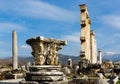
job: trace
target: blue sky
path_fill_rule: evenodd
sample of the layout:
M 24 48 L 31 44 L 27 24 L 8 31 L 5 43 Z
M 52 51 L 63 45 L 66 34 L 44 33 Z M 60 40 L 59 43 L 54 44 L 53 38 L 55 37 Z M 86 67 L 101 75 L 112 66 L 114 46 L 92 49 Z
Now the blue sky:
M 105 53 L 111 54 L 120 53 L 120 9 L 119 0 L 99 0 L 101 1 L 95 0 L 0 0 L 0 57 L 5 57 L 10 56 L 12 55 L 11 50 L 12 52 L 12 30 L 16 30 L 17 31 L 18 39 L 18 55 L 21 56 L 31 56 L 31 49 L 29 45 L 26 45 L 26 40 L 30 38 L 39 36 L 43 36 L 47 38 L 55 38 L 63 40 L 67 40 L 68 42 L 67 46 L 63 47 L 63 49 L 59 52 L 63 54 L 78 56 L 80 51 L 80 40 L 79 42 L 80 30 L 81 26 L 80 25 L 80 12 L 79 5 L 85 3 L 87 6 L 89 11 L 89 15 L 91 19 L 92 23 L 90 28 L 96 30 L 97 47 L 103 49 L 101 50 Z

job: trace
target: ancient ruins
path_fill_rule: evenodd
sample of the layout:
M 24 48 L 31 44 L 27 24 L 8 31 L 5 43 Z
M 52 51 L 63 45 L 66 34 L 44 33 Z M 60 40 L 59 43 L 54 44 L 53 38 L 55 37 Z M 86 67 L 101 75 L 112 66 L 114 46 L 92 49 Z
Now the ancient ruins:
M 72 64 L 72 59 L 69 58 L 68 61 L 68 67 L 71 68 L 72 68 L 73 62 Z
M 31 53 L 33 57 L 34 60 L 27 63 L 19 67 L 18 64 L 18 57 L 17 52 L 18 54 L 17 45 L 17 34 L 15 30 L 13 31 L 12 32 L 12 67 L 10 66 L 8 67 L 4 66 L 0 66 L 0 74 L 1 79 L 16 79 L 14 80 L 6 80 L 0 81 L 0 84 L 120 84 L 120 62 L 113 62 L 109 60 L 103 62 L 102 55 L 102 50 L 100 49 L 99 48 L 97 52 L 97 42 L 95 38 L 95 31 L 90 29 L 91 21 L 89 15 L 87 6 L 84 4 L 83 4 L 79 6 L 80 8 L 80 14 L 81 18 L 80 22 L 81 28 L 80 38 L 81 46 L 80 54 L 79 58 L 76 57 L 76 59 L 81 59 L 75 64 L 74 63 L 74 59 L 72 59 L 72 56 L 64 60 L 68 63 L 66 65 L 59 62 L 60 55 L 59 57 L 58 54 L 60 50 L 61 50 L 63 46 L 67 45 L 67 41 L 63 40 L 59 40 L 54 38 L 46 38 L 42 36 L 40 36 L 26 40 L 26 43 L 31 46 L 32 51 Z
M 12 54 L 13 58 L 12 56 L 13 64 L 13 70 L 18 69 L 18 61 L 17 48 L 17 36 L 16 31 L 12 31 Z
M 32 53 L 33 57 L 34 55 L 35 65 L 58 65 L 58 51 L 63 48 L 61 47 L 67 44 L 67 42 L 66 41 L 58 40 L 51 38 L 47 38 L 49 39 L 42 37 L 44 36 L 40 36 L 40 37 L 28 39 L 28 40 L 25 42 L 31 46 L 33 51 Z
M 99 48 L 98 51 L 98 63 L 102 65 L 102 52 Z
M 66 41 L 54 39 L 52 38 L 45 38 L 42 36 L 34 38 L 32 38 L 27 40 L 26 43 L 30 45 L 32 49 L 32 54 L 34 58 L 34 62 L 32 66 L 29 67 L 29 71 L 26 74 L 26 78 L 25 76 L 26 81 L 21 81 L 21 84 L 32 84 L 30 83 L 35 84 L 41 83 L 44 84 L 49 83 L 54 84 L 56 82 L 60 82 L 60 84 L 64 84 L 66 81 L 67 83 L 67 81 L 63 72 L 60 71 L 61 66 L 59 65 L 58 58 L 58 51 L 63 48 L 61 47 L 64 46 L 68 43 Z
M 91 23 L 90 18 L 88 14 L 88 10 L 85 4 L 81 5 L 80 4 L 81 16 L 81 22 L 80 20 L 81 28 L 81 37 L 80 35 L 81 47 L 80 56 L 81 60 L 84 59 L 88 60 L 89 62 L 95 64 L 97 61 L 96 44 L 95 35 L 95 31 L 94 30 L 90 30 L 90 25 Z
M 81 34 L 80 39 L 81 43 L 80 60 L 78 64 L 80 66 L 77 68 L 77 72 L 81 78 L 77 77 L 78 78 L 73 79 L 72 84 L 116 84 L 117 80 L 118 82 L 118 76 L 115 74 L 119 74 L 115 72 L 120 71 L 117 67 L 117 69 L 115 69 L 113 64 L 112 61 L 104 61 L 106 62 L 102 63 L 102 52 L 99 48 L 98 51 L 98 57 L 97 54 L 97 49 L 95 36 L 95 32 L 94 30 L 90 30 L 90 26 L 91 22 L 88 14 L 88 10 L 86 5 L 85 4 L 81 4 L 83 5 L 80 5 L 81 15 L 81 22 L 80 20 L 81 28 Z

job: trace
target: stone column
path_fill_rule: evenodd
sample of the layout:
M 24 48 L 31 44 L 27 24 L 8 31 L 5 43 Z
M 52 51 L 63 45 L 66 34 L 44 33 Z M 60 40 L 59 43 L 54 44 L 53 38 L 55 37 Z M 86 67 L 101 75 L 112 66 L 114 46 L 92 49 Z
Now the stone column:
M 17 69 L 18 67 L 18 62 L 17 49 L 17 36 L 16 31 L 13 30 L 12 33 L 12 58 L 13 66 L 13 70 Z
M 72 59 L 70 57 L 68 60 L 68 67 L 71 68 L 72 68 Z
M 90 19 L 88 15 L 88 11 L 86 5 L 84 4 L 82 5 L 80 5 L 81 15 L 81 22 L 80 20 L 81 28 L 81 37 L 80 35 L 81 47 L 80 58 L 83 59 L 88 59 L 86 60 L 91 61 L 90 52 L 90 26 L 91 22 L 90 24 Z
M 102 64 L 102 52 L 99 48 L 98 50 L 98 63 L 101 64 Z
M 94 64 L 97 62 L 96 49 L 96 45 L 95 32 L 96 31 L 92 30 L 90 32 L 90 46 L 91 54 L 90 52 L 91 56 L 91 63 Z

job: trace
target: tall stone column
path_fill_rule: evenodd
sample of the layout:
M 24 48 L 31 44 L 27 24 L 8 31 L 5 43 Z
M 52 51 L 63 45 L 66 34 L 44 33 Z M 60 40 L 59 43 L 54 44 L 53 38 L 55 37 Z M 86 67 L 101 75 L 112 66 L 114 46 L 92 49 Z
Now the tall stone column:
M 98 50 L 98 63 L 101 64 L 102 64 L 102 52 L 99 48 Z
M 18 67 L 18 61 L 17 48 L 17 36 L 16 31 L 13 30 L 12 33 L 12 58 L 13 66 L 13 70 L 17 69 Z
M 92 30 L 90 32 L 90 44 L 91 56 L 91 63 L 94 64 L 97 62 L 97 58 L 96 49 L 96 45 L 95 32 L 96 31 Z
M 90 19 L 88 15 L 88 10 L 85 4 L 81 5 L 80 4 L 81 16 L 81 22 L 80 20 L 81 28 L 81 37 L 80 35 L 81 47 L 80 58 L 83 59 L 88 59 L 86 60 L 91 61 L 90 52 L 90 26 L 91 22 L 90 24 Z

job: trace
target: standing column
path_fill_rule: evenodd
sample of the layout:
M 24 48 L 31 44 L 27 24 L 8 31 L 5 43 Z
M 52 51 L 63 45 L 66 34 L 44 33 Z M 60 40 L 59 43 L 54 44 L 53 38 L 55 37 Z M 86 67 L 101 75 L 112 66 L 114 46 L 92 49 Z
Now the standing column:
M 17 69 L 18 67 L 18 62 L 17 49 L 17 36 L 16 31 L 13 30 L 12 33 L 12 58 L 13 66 L 13 70 Z
M 91 22 L 90 24 L 90 19 L 88 15 L 88 10 L 85 4 L 81 4 L 83 5 L 80 5 L 81 15 L 81 22 L 80 20 L 81 28 L 81 36 L 80 34 L 81 47 L 80 58 L 83 59 L 88 59 L 86 60 L 91 61 L 90 52 L 90 26 Z
M 96 31 L 92 30 L 90 32 L 90 46 L 91 50 L 90 48 L 91 52 L 91 63 L 95 64 L 97 62 L 96 49 L 96 45 L 95 32 Z
M 101 64 L 102 64 L 102 52 L 99 48 L 98 50 L 98 63 Z

